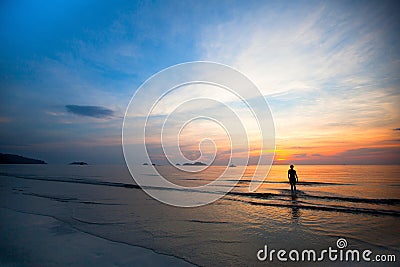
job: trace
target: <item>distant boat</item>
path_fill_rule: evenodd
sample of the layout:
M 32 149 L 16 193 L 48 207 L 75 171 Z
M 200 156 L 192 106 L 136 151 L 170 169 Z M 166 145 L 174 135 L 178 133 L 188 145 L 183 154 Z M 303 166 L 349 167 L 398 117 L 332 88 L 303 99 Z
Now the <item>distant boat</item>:
M 88 163 L 84 162 L 80 162 L 82 161 L 78 162 L 74 162 L 68 164 L 70 165 L 88 165 Z
M 228 166 L 230 167 L 236 167 L 236 165 L 232 164 L 230 165 Z

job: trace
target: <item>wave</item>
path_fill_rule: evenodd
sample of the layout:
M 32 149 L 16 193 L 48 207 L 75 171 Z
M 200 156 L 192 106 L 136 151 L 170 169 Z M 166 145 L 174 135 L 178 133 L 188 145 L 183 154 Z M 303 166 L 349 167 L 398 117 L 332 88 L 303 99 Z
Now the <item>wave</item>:
M 261 193 L 239 192 L 228 192 L 224 199 L 244 202 L 253 205 L 274 206 L 281 207 L 307 209 L 326 211 L 375 214 L 378 215 L 385 215 L 400 216 L 400 212 L 393 210 L 364 208 L 360 207 L 336 206 L 329 205 L 329 201 L 343 203 L 360 203 L 380 205 L 389 205 L 394 207 L 400 204 L 400 199 L 380 199 L 334 196 L 329 196 L 311 195 L 299 190 L 298 191 L 296 203 L 290 199 L 291 195 L 289 190 L 281 190 L 281 193 Z M 135 184 L 101 181 L 97 180 L 62 178 L 30 176 L 18 175 L 6 173 L 0 173 L 1 176 L 15 177 L 21 179 L 55 182 L 86 184 L 100 186 L 108 186 L 133 189 L 141 189 L 141 187 Z M 77 202 L 86 204 L 113 205 L 123 205 L 120 204 L 97 202 L 79 200 L 75 198 L 71 198 L 60 196 L 42 195 L 30 193 L 33 196 L 42 197 L 62 202 Z M 182 191 L 182 190 L 162 187 L 145 187 L 146 189 L 157 190 L 175 190 Z M 182 189 L 184 191 L 217 194 L 221 192 L 207 192 L 194 189 Z M 258 200 L 278 200 L 289 201 L 289 203 L 276 203 L 263 201 L 259 202 Z M 328 203 L 320 204 L 312 203 L 312 200 L 319 200 L 328 201 Z M 311 200 L 311 203 L 304 201 L 305 200 Z M 199 223 L 208 223 L 206 222 L 196 221 Z M 331 184 L 329 183 L 316 183 L 319 184 Z M 308 183 L 316 184 L 313 181 Z
M 190 220 L 186 220 L 189 222 L 199 223 L 208 224 L 228 224 L 228 222 L 220 221 L 211 221 L 197 220 L 194 219 Z
M 243 202 L 247 203 L 252 205 L 279 207 L 297 209 L 305 209 L 323 211 L 335 212 L 354 213 L 361 213 L 373 215 L 386 215 L 400 217 L 400 212 L 392 210 L 380 210 L 376 209 L 360 208 L 340 206 L 331 206 L 313 205 L 285 204 L 275 203 L 263 202 L 259 202 L 251 200 L 247 200 L 235 198 L 228 198 L 229 200 Z
M 363 198 L 351 197 L 329 196 L 325 196 L 313 195 L 305 193 L 297 189 L 297 197 L 308 199 L 317 199 L 330 200 L 344 202 L 362 203 L 375 204 L 381 204 L 396 205 L 400 204 L 400 199 L 383 199 Z M 265 193 L 258 193 L 236 192 L 229 192 L 228 194 L 248 197 L 255 198 L 264 199 L 268 199 L 274 197 L 282 197 L 291 196 L 291 194 L 287 194 Z M 286 190 L 289 192 L 291 190 Z
M 107 186 L 118 187 L 131 188 L 140 189 L 141 187 L 135 184 L 126 183 L 112 182 L 103 181 L 97 180 L 91 180 L 79 178 L 66 178 L 58 177 L 54 178 L 50 177 L 41 177 L 35 176 L 23 175 L 4 173 L 0 173 L 0 176 L 12 177 L 20 179 L 32 180 L 45 181 L 55 182 L 70 183 L 87 184 L 92 185 Z
M 72 183 L 79 184 L 84 184 L 100 186 L 120 187 L 124 188 L 133 189 L 140 189 L 163 190 L 178 191 L 195 192 L 204 193 L 217 194 L 221 194 L 221 192 L 215 191 L 211 191 L 197 190 L 195 187 L 191 188 L 180 189 L 163 187 L 153 186 L 140 186 L 135 184 L 115 182 L 111 182 L 95 180 L 82 179 L 59 177 L 41 177 L 35 176 L 23 175 L 4 173 L 0 173 L 0 176 L 12 177 L 15 178 L 29 180 L 45 181 L 50 182 Z M 224 187 L 224 185 L 219 185 L 220 187 Z
M 74 216 L 70 216 L 70 218 L 81 223 L 95 225 L 124 225 L 127 223 L 123 222 L 96 222 L 80 219 Z
M 339 183 L 323 182 L 319 182 L 307 181 L 309 182 L 301 181 L 303 182 L 298 182 L 297 185 L 310 186 L 342 186 L 353 185 L 355 184 L 347 183 Z M 290 182 L 286 181 L 276 181 L 260 180 L 242 179 L 238 180 L 232 179 L 226 179 L 222 181 L 231 182 L 245 183 L 256 182 L 260 182 L 264 184 L 287 184 Z M 184 178 L 178 180 L 193 181 L 197 181 L 200 179 L 198 178 Z M 213 181 L 211 178 L 209 181 Z M 209 180 L 204 180 L 207 181 Z
M 111 206 L 118 205 L 125 205 L 127 204 L 111 203 L 102 202 L 90 201 L 86 201 L 75 198 L 66 197 L 62 196 L 46 195 L 34 193 L 28 193 L 24 192 L 21 194 L 26 195 L 28 195 L 37 197 L 44 198 L 60 202 L 69 202 L 85 204 L 100 205 L 113 205 Z

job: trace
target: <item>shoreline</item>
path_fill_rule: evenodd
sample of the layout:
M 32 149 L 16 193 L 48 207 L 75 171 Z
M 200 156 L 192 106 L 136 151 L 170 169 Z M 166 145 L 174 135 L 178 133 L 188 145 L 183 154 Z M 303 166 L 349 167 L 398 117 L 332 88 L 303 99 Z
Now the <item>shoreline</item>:
M 197 266 L 181 258 L 156 252 L 152 249 L 111 240 L 80 230 L 61 220 L 49 215 L 38 214 L 16 210 L 5 207 L 0 207 L 0 216 L 2 219 L 0 223 L 0 234 L 3 238 L 3 244 L 0 244 L 0 266 L 7 266 L 113 266 Z M 11 225 L 6 222 L 13 222 Z

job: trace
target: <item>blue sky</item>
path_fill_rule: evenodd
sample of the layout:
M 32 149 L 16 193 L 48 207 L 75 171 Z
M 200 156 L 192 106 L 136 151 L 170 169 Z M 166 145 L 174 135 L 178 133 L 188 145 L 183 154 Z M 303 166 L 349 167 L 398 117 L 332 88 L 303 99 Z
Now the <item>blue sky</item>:
M 0 152 L 18 154 L 43 159 L 50 163 L 63 163 L 80 159 L 93 163 L 122 163 L 121 134 L 122 118 L 131 97 L 137 88 L 153 74 L 175 64 L 195 60 L 208 60 L 230 65 L 244 73 L 258 86 L 270 105 L 275 121 L 277 144 L 277 155 L 284 164 L 287 160 L 308 163 L 378 163 L 399 163 L 399 114 L 400 86 L 399 5 L 394 1 L 154 1 L 136 2 L 132 1 L 5 1 L 0 6 L 0 74 Z

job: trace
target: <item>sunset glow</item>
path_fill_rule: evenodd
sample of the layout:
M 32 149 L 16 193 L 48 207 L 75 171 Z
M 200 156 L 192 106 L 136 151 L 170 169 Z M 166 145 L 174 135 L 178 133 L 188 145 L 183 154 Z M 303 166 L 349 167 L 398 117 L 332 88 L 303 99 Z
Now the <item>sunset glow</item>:
M 46 159 L 51 163 L 63 163 L 79 158 L 95 163 L 122 163 L 121 133 L 123 117 L 131 97 L 148 78 L 165 68 L 188 61 L 212 61 L 231 66 L 247 76 L 259 89 L 269 105 L 274 119 L 276 147 L 260 148 L 261 140 L 250 114 L 244 113 L 245 106 L 233 96 L 216 87 L 199 85 L 177 91 L 150 114 L 156 120 L 164 120 L 181 100 L 202 95 L 211 96 L 234 106 L 243 117 L 248 136 L 239 147 L 230 147 L 229 138 L 235 135 L 205 121 L 192 122 L 183 132 L 180 141 L 185 154 L 194 159 L 204 148 L 203 153 L 217 153 L 216 164 L 232 150 L 232 163 L 247 164 L 245 160 L 250 155 L 249 164 L 256 164 L 261 151 L 275 154 L 275 164 L 400 164 L 400 103 L 398 18 L 393 13 L 389 3 L 369 2 L 362 3 L 340 2 L 271 2 L 224 2 L 211 4 L 183 1 L 172 4 L 165 2 L 133 4 L 127 9 L 104 3 L 97 3 L 93 13 L 88 13 L 85 5 L 66 3 L 49 3 L 46 9 L 32 4 L 28 8 L 19 2 L 8 2 L 1 10 L 1 94 L 0 123 L 1 151 Z M 194 102 L 182 107 L 181 114 L 205 110 L 204 106 Z M 131 123 L 143 124 L 146 113 L 138 111 Z M 128 144 L 134 148 L 142 141 L 132 138 Z M 143 155 L 137 155 L 137 164 L 147 160 Z M 226 114 L 228 125 L 241 126 L 229 118 Z M 220 107 L 213 110 L 215 114 L 223 115 Z

